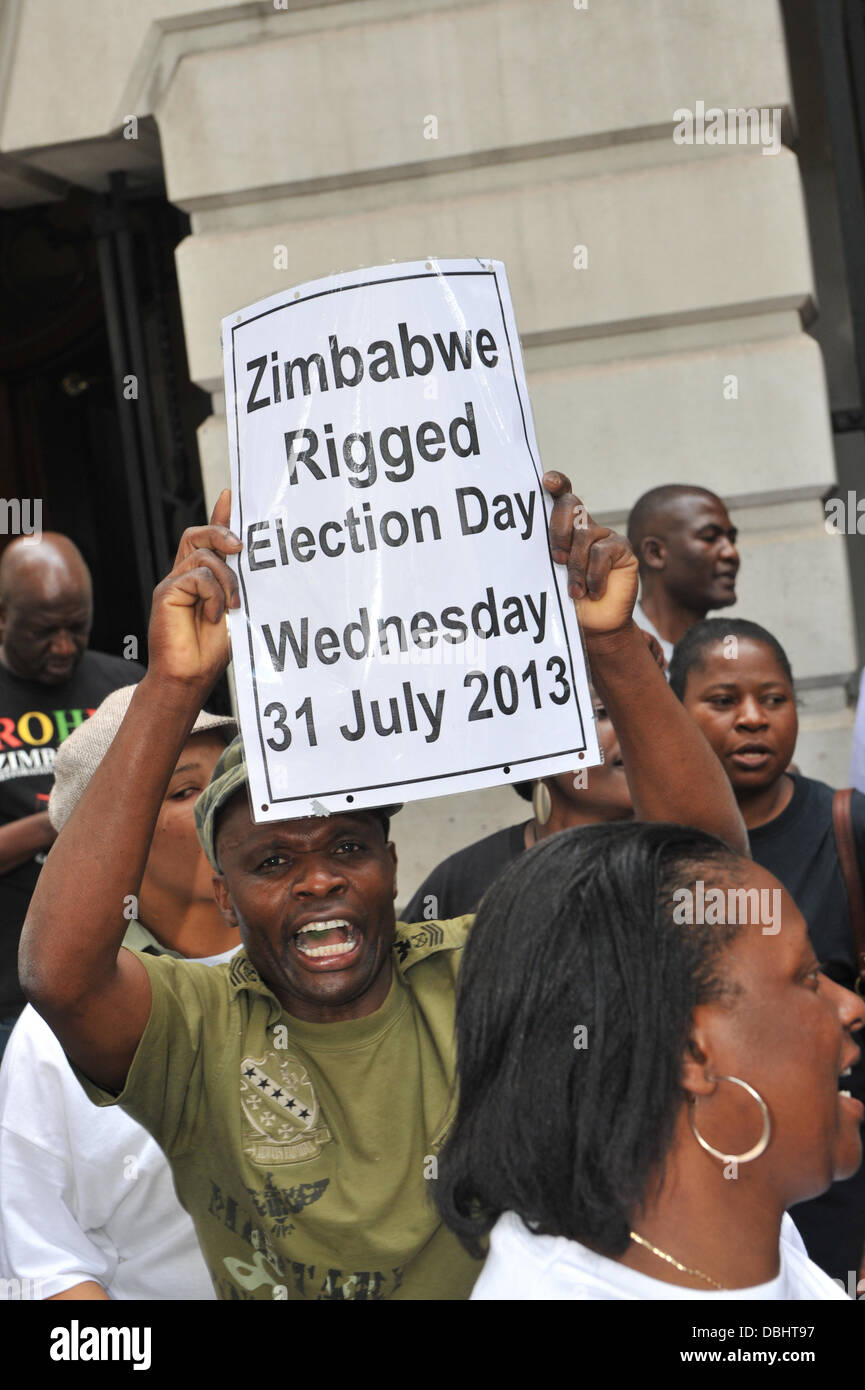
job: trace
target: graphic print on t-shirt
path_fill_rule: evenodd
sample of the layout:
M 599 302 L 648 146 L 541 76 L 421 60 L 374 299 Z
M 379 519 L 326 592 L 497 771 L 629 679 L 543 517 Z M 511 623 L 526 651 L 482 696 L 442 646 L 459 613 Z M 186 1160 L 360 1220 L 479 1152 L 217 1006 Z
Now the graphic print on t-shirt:
M 323 1144 L 331 1141 L 332 1137 L 324 1120 L 306 1067 L 295 1057 L 283 1052 L 268 1052 L 263 1058 L 245 1057 L 241 1063 L 240 1091 L 244 1120 L 243 1148 L 255 1163 L 279 1165 L 295 1163 L 317 1157 Z
M 120 687 L 137 683 L 145 672 L 137 663 L 102 653 L 85 650 L 76 669 L 65 682 L 53 686 L 19 677 L 0 660 L 0 827 L 46 811 L 53 782 L 57 749 L 93 714 L 105 696 Z M 0 1014 L 17 1015 L 25 1003 L 18 981 L 17 968 L 18 938 L 47 848 L 37 851 L 30 858 L 0 876 Z
M 57 747 L 94 712 L 92 707 L 48 710 L 30 709 L 14 717 L 0 712 L 0 782 L 6 782 L 12 779 L 50 776 L 53 770 Z M 45 809 L 38 792 L 32 794 L 32 811 Z M 31 799 L 30 792 L 22 791 L 27 801 Z

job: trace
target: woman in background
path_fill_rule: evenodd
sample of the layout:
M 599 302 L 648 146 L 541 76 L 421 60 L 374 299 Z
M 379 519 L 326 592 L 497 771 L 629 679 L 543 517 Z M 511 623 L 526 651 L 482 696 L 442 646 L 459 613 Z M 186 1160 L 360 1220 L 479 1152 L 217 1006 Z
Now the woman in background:
M 845 988 L 855 988 L 862 962 L 857 962 L 848 898 L 833 826 L 833 788 L 789 770 L 799 731 L 792 672 L 785 652 L 773 634 L 751 622 L 726 618 L 705 620 L 694 625 L 676 646 L 670 668 L 670 685 L 703 732 L 728 774 L 747 829 L 753 858 L 784 885 L 805 918 L 815 952 L 826 975 Z M 791 1212 L 812 1258 L 833 1276 L 855 1287 L 865 1244 L 865 1166 L 855 1177 Z M 865 797 L 854 791 L 851 804 L 852 834 L 860 876 L 865 868 Z M 858 1065 L 849 1083 L 853 1095 L 865 1101 L 865 1067 Z

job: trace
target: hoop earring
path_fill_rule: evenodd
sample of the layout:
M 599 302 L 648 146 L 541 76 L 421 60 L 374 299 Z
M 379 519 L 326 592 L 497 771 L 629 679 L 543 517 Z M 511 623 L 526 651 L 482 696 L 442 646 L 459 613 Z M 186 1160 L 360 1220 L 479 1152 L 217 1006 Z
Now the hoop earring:
M 696 1103 L 694 1098 L 689 1099 L 689 1120 L 694 1137 L 703 1149 L 724 1164 L 734 1163 L 739 1164 L 747 1163 L 761 1156 L 765 1151 L 769 1143 L 771 1134 L 771 1125 L 768 1107 L 757 1091 L 745 1081 L 733 1076 L 717 1076 L 714 1081 L 728 1081 L 741 1087 L 757 1101 L 762 1113 L 763 1127 L 760 1138 L 752 1148 L 740 1155 L 728 1154 L 721 1152 L 709 1144 L 698 1131 L 694 1115 Z
M 542 826 L 548 823 L 552 814 L 552 804 L 549 790 L 544 781 L 540 779 L 534 783 L 532 795 L 532 803 L 534 815 L 537 824 Z

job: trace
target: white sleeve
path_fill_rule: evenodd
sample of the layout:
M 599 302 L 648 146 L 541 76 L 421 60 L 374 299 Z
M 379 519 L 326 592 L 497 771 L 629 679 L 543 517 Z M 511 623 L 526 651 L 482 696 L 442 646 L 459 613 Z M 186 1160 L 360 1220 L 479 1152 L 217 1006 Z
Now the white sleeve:
M 79 1283 L 92 1279 L 108 1289 L 117 1265 L 116 1254 L 102 1235 L 104 1246 L 96 1245 L 74 1216 L 75 1172 L 69 1141 L 63 1081 L 53 1049 L 46 1046 L 42 1030 L 49 1031 L 33 1011 L 25 1010 L 9 1041 L 0 1074 L 0 1170 L 3 1184 L 0 1193 L 0 1272 L 6 1279 L 28 1280 L 28 1296 L 43 1299 L 61 1293 Z M 57 1044 L 63 1068 L 67 1065 Z
M 78 1223 L 68 1205 L 68 1171 L 62 1159 L 39 1148 L 28 1139 L 0 1126 L 0 1170 L 3 1174 L 2 1195 L 0 1202 L 0 1261 L 5 1277 L 27 1282 L 30 1297 L 41 1299 L 49 1298 L 85 1281 L 95 1281 L 108 1289 L 117 1265 L 113 1253 L 95 1245 Z

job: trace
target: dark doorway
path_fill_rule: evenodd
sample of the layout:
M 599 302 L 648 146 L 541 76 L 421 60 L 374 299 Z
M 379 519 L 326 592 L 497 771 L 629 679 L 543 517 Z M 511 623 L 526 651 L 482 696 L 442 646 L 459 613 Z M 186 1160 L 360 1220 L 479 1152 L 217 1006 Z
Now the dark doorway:
M 793 85 L 797 120 L 796 152 L 803 185 L 820 313 L 808 330 L 820 344 L 825 366 L 831 408 L 838 486 L 829 493 L 846 501 L 849 490 L 861 497 L 865 491 L 865 209 L 865 0 L 782 0 L 788 60 Z M 848 535 L 846 542 L 856 625 L 859 669 L 865 661 L 865 549 L 859 535 Z M 860 669 L 849 675 L 848 695 L 855 699 Z
M 188 219 L 159 196 L 127 198 L 123 175 L 112 176 L 110 193 L 101 196 L 75 189 L 61 202 L 17 211 L 0 211 L 0 494 L 3 498 L 42 499 L 42 527 L 67 533 L 78 544 L 93 572 L 95 599 L 93 647 L 120 655 L 129 636 L 137 638 L 140 659 L 146 659 L 146 626 L 153 583 L 163 574 L 184 526 L 203 518 L 203 498 L 194 431 L 211 410 L 208 396 L 189 383 L 173 251 L 188 231 Z M 0 533 L 0 549 L 12 538 Z

